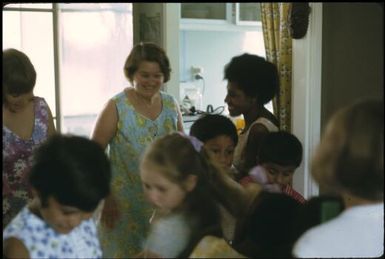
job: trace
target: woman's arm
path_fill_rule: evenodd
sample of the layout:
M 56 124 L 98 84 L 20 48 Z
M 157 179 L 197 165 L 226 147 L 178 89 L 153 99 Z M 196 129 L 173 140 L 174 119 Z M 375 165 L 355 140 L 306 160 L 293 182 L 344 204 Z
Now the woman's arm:
M 112 138 L 116 133 L 118 120 L 118 116 L 116 108 L 115 101 L 109 100 L 97 118 L 95 126 L 91 135 L 91 139 L 95 141 L 101 145 L 104 150 Z
M 181 132 L 184 132 L 183 123 L 183 119 L 182 114 L 180 108 L 181 107 L 177 104 L 176 104 L 178 116 L 177 126 L 177 130 Z
M 257 165 L 257 160 L 258 152 L 259 146 L 260 148 L 261 141 L 266 135 L 269 132 L 265 126 L 259 123 L 255 123 L 250 129 L 246 145 L 244 155 L 245 153 L 244 162 L 244 163 L 242 167 L 242 172 L 240 173 L 247 175 L 251 168 L 252 168 Z
M 112 138 L 115 136 L 117 127 L 118 120 L 118 116 L 115 103 L 113 100 L 109 100 L 97 118 L 95 126 L 93 131 L 91 135 L 91 139 L 95 141 L 102 146 L 103 149 L 105 149 Z M 112 192 L 105 200 L 101 214 L 101 223 L 107 227 L 111 229 L 115 227 L 115 223 L 118 218 L 120 213 L 117 201 Z
M 47 106 L 48 114 L 48 136 L 51 136 L 56 133 L 56 131 L 53 119 L 52 113 L 49 107 L 50 106 Z
M 5 259 L 12 258 L 30 258 L 29 252 L 28 251 L 22 242 L 18 239 L 12 237 L 3 241 L 3 258 L 7 258 Z

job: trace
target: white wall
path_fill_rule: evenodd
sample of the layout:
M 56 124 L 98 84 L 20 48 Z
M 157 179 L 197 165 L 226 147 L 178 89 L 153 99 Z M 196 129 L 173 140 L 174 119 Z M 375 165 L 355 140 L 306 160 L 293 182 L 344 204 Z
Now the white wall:
M 202 80 L 192 81 L 191 66 L 198 66 L 204 69 L 203 75 L 205 82 L 205 92 L 203 100 L 203 108 L 212 103 L 213 107 L 223 106 L 226 93 L 226 82 L 223 78 L 224 74 L 224 66 L 235 56 L 247 52 L 264 56 L 263 38 L 261 33 L 253 32 L 253 33 L 241 31 L 242 32 L 230 31 L 181 31 L 180 34 L 180 79 L 183 82 L 188 81 L 199 86 L 203 84 Z M 252 39 L 256 42 L 251 45 L 246 41 Z
M 310 170 L 310 162 L 320 138 L 321 98 L 321 80 L 322 58 L 322 3 L 311 3 L 311 14 L 309 18 L 309 27 L 305 37 L 297 40 L 293 40 L 293 63 L 292 67 L 293 71 L 292 84 L 292 133 L 297 136 L 303 145 L 303 162 L 294 175 L 293 183 L 293 187 L 307 198 L 318 195 L 319 189 L 311 177 Z

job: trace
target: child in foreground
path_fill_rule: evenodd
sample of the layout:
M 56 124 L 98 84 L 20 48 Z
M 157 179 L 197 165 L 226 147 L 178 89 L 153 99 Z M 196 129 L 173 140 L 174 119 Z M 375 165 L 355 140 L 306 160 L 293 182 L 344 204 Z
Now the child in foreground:
M 34 160 L 29 179 L 34 197 L 33 201 L 23 208 L 3 231 L 3 257 L 8 258 L 102 258 L 102 253 L 98 237 L 95 221 L 92 217 L 93 213 L 100 201 L 110 193 L 110 164 L 102 148 L 96 143 L 82 137 L 55 135 L 40 147 L 34 155 Z
M 242 187 L 237 188 L 237 183 L 211 162 L 209 154 L 198 139 L 180 134 L 174 133 L 158 139 L 147 149 L 141 163 L 141 177 L 145 194 L 148 199 L 156 208 L 156 213 L 151 222 L 152 228 L 144 246 L 144 252 L 137 256 L 146 257 L 161 257 L 165 258 L 188 257 L 196 245 L 205 235 L 221 236 L 219 204 L 221 205 L 235 217 L 240 216 L 247 207 L 247 198 Z

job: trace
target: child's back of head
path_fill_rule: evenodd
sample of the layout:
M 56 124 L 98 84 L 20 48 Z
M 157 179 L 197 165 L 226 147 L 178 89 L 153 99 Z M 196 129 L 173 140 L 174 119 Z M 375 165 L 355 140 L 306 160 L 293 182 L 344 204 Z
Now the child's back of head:
M 292 243 L 294 242 L 292 239 L 293 223 L 298 210 L 302 205 L 291 197 L 281 193 L 273 193 L 264 191 L 256 197 L 250 209 L 250 212 L 244 222 L 240 223 L 237 233 L 239 240 L 244 240 L 235 248 L 242 254 L 252 257 L 272 257 L 276 256 L 283 257 L 289 256 Z

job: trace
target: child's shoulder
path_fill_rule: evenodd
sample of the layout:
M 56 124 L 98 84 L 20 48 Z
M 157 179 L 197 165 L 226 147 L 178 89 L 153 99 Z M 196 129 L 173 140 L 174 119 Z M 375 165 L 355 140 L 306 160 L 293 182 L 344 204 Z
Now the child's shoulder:
M 24 236 L 25 232 L 30 231 L 31 231 L 39 226 L 43 226 L 43 221 L 41 220 L 37 217 L 29 210 L 27 206 L 26 205 L 6 227 L 3 232 L 3 239 L 4 239 L 9 236 L 18 235 Z
M 283 192 L 302 204 L 306 202 L 306 200 L 302 195 L 289 185 L 285 185 L 287 186 L 284 189 L 283 187 Z
M 32 212 L 28 207 L 29 206 L 25 206 L 17 215 L 7 226 L 3 231 L 3 235 L 8 236 L 8 235 L 19 234 L 25 236 L 38 232 L 44 231 L 46 229 L 50 229 L 48 225 L 40 218 L 33 213 Z
M 3 238 L 4 242 L 9 241 L 9 245 L 14 248 L 21 245 L 27 250 L 25 251 L 30 251 L 31 246 L 35 244 L 35 241 L 44 236 L 44 232 L 48 225 L 30 211 L 26 205 L 17 215 L 6 227 L 3 232 Z

